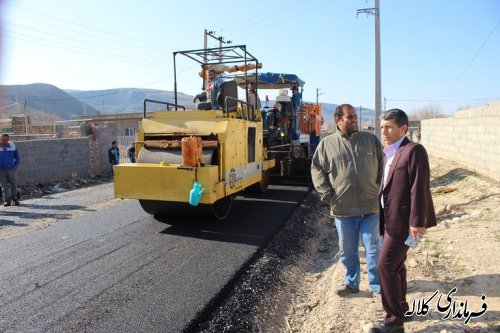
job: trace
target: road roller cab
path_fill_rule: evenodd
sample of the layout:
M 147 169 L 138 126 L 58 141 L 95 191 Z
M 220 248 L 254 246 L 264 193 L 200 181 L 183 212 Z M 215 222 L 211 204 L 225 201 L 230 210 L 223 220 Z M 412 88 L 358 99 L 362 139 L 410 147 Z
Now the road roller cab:
M 270 170 L 271 184 L 299 185 L 312 183 L 310 175 L 310 169 L 313 155 L 320 140 L 322 121 L 322 109 L 320 104 L 302 103 L 302 92 L 306 83 L 295 74 L 266 72 L 262 73 L 236 76 L 235 80 L 240 87 L 245 86 L 249 80 L 262 90 L 266 90 L 274 94 L 275 99 L 271 106 L 266 95 L 266 105 L 261 110 L 263 122 L 264 138 L 269 152 L 268 156 L 276 161 L 276 166 Z
M 174 103 L 150 100 L 144 100 L 144 115 L 138 130 L 136 140 L 136 163 L 127 163 L 114 166 L 114 197 L 121 198 L 137 199 L 147 213 L 169 217 L 178 216 L 210 216 L 220 219 L 226 218 L 233 198 L 239 192 L 250 187 L 262 192 L 267 190 L 269 169 L 275 165 L 274 160 L 267 158 L 266 144 L 263 138 L 263 129 L 260 112 L 237 97 L 236 84 L 228 77 L 216 100 L 221 110 L 189 110 L 177 104 L 177 83 L 175 82 Z M 216 52 L 227 55 L 232 63 L 237 58 L 245 63 L 240 67 L 257 69 L 258 61 L 247 52 L 245 46 L 231 46 L 231 47 L 178 52 L 174 53 L 174 68 L 176 54 L 185 55 L 200 62 L 204 72 L 211 64 L 210 55 Z M 163 110 L 154 112 L 152 116 L 147 117 L 147 107 L 152 104 L 163 106 Z M 212 61 L 218 66 L 223 63 L 219 58 Z

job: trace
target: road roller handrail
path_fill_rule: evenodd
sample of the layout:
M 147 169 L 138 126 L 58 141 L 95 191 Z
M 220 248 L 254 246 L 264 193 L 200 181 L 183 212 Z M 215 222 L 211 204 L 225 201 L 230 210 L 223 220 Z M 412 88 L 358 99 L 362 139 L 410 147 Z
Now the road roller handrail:
M 229 118 L 229 112 L 236 111 L 237 107 L 234 109 L 236 107 L 228 107 L 228 105 L 227 101 L 230 100 L 235 101 L 237 105 L 241 103 L 241 108 L 242 112 L 241 117 L 245 120 L 256 121 L 257 117 L 256 118 L 255 110 L 254 106 L 246 102 L 240 100 L 236 98 L 230 96 L 226 96 L 225 101 L 225 113 Z M 242 106 L 246 105 L 246 107 Z
M 146 118 L 146 108 L 147 102 L 155 103 L 160 104 L 167 105 L 167 110 L 171 111 L 170 110 L 170 107 L 174 107 L 177 112 L 177 108 L 181 108 L 185 111 L 186 110 L 185 106 L 179 105 L 172 103 L 161 101 L 149 99 L 144 99 L 143 104 L 143 111 L 144 113 L 143 118 Z

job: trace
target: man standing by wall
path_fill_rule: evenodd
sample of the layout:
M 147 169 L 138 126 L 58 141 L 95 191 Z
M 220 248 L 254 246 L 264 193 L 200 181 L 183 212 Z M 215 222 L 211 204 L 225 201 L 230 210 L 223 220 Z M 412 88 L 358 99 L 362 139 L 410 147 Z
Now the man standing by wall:
M 12 202 L 16 205 L 20 204 L 17 198 L 17 167 L 19 164 L 19 154 L 14 143 L 9 140 L 9 135 L 5 133 L 1 135 L 0 160 L 0 181 L 4 195 L 5 202 L 3 206 L 11 206 Z
M 386 147 L 384 151 L 386 158 L 379 202 L 381 206 L 380 231 L 384 238 L 378 265 L 380 275 L 382 302 L 386 314 L 383 327 L 371 328 L 371 332 L 398 333 L 404 333 L 404 314 L 409 308 L 406 299 L 407 287 L 405 261 L 407 257 L 408 246 L 404 244 L 410 234 L 414 239 L 420 238 L 426 233 L 426 229 L 436 225 L 436 219 L 430 189 L 430 169 L 427 153 L 424 147 L 407 139 L 408 119 L 407 115 L 401 109 L 393 109 L 382 113 L 381 118 L 381 134 Z
M 342 104 L 337 107 L 334 114 L 337 127 L 337 132 L 321 140 L 313 157 L 311 168 L 311 173 L 313 184 L 320 195 L 322 201 L 330 205 L 330 214 L 335 223 L 338 232 L 340 252 L 340 260 L 346 269 L 344 284 L 336 293 L 340 296 L 346 296 L 350 294 L 359 292 L 360 275 L 359 242 L 360 234 L 365 248 L 369 286 L 374 293 L 380 293 L 380 286 L 377 265 L 380 244 L 379 227 L 379 202 L 378 195 L 383 166 L 383 158 L 382 147 L 379 141 L 373 134 L 365 132 L 359 132 L 357 116 L 353 107 L 348 104 Z
M 127 154 L 131 163 L 135 163 L 136 162 L 135 153 L 135 142 L 132 142 L 130 146 L 127 149 Z
M 119 164 L 120 156 L 119 149 L 117 145 L 117 141 L 112 141 L 112 147 L 108 150 L 108 154 L 109 162 L 111 166 L 111 172 L 113 175 L 113 166 Z

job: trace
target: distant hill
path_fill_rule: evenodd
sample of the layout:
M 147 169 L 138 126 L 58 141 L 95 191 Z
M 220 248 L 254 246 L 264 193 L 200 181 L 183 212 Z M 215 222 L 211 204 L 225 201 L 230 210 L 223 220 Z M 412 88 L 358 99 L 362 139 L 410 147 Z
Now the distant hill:
M 374 109 L 363 108 L 360 113 L 359 107 L 355 107 L 356 111 L 358 115 L 358 119 L 361 123 L 361 128 L 365 128 L 369 126 L 373 126 L 374 116 Z M 339 104 L 322 103 L 323 107 L 322 107 L 324 122 L 333 122 L 335 109 Z
M 124 88 L 118 88 L 116 89 L 98 90 L 90 91 L 66 90 L 67 93 L 98 110 L 104 114 L 127 113 L 143 112 L 143 103 L 144 99 L 149 99 L 172 103 L 175 101 L 173 91 L 166 91 L 150 89 Z M 182 93 L 178 93 L 178 99 L 177 103 L 188 108 L 193 108 L 194 104 L 192 101 L 193 96 Z M 87 112 L 87 115 L 92 114 Z
M 338 105 L 336 104 L 324 103 L 320 103 L 322 104 L 322 108 L 323 116 L 324 120 L 327 121 L 332 122 L 333 120 L 333 116 L 335 109 Z
M 50 84 L 37 83 L 25 85 L 6 85 L 0 86 L 0 108 L 3 107 L 0 113 L 2 118 L 6 118 L 11 115 L 16 115 L 25 113 L 33 119 L 51 121 L 64 119 L 65 120 L 69 119 L 73 116 L 82 114 L 84 107 L 90 112 L 94 113 L 97 111 L 92 107 L 84 104 L 64 91 Z
M 102 109 L 104 114 L 127 113 L 142 112 L 144 98 L 174 103 L 174 95 L 173 91 L 168 91 L 149 89 L 127 88 L 118 88 L 116 89 L 87 91 L 71 90 L 66 90 L 67 93 L 98 110 Z M 192 100 L 193 96 L 180 93 L 178 95 L 178 104 L 190 109 L 195 106 Z M 334 111 L 337 105 L 335 104 L 323 103 L 323 109 L 325 121 L 332 121 Z M 270 100 L 269 105 L 272 105 L 274 101 Z M 86 115 L 91 115 L 87 111 Z

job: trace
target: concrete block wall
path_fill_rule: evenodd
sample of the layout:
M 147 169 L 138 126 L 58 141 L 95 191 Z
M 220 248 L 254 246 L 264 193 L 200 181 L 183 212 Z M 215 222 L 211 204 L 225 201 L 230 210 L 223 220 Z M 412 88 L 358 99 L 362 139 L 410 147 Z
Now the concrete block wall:
M 99 147 L 100 161 L 100 172 L 111 172 L 111 167 L 109 161 L 108 155 L 108 151 L 112 144 L 112 141 L 117 141 L 117 124 L 114 122 L 106 122 L 104 127 L 101 127 L 97 132 L 97 138 Z M 121 156 L 127 152 L 120 151 Z
M 430 154 L 442 157 L 456 161 L 499 182 L 500 180 L 500 103 L 495 103 L 456 112 L 453 117 L 449 118 L 430 119 L 422 120 L 421 125 L 421 142 L 426 148 Z
M 88 146 L 90 158 L 90 174 L 95 175 L 112 172 L 108 157 L 108 151 L 111 147 L 112 141 L 117 140 L 117 127 L 115 122 L 107 122 L 103 125 L 93 125 L 91 131 L 92 133 L 89 138 Z M 124 154 L 124 151 L 119 153 Z
M 49 182 L 70 177 L 83 177 L 91 175 L 109 174 L 111 170 L 107 155 L 107 151 L 111 146 L 111 142 L 116 139 L 116 124 L 110 123 L 103 126 L 91 127 L 89 135 L 79 138 L 59 138 L 40 140 L 14 141 L 19 152 L 20 156 L 20 165 L 18 171 L 18 184 L 22 186 L 24 184 Z
M 59 139 L 37 140 L 31 140 L 14 142 L 20 155 L 20 165 L 18 171 L 18 184 L 34 183 L 51 181 L 67 177 L 89 176 L 89 155 L 88 142 L 89 138 L 84 138 Z

